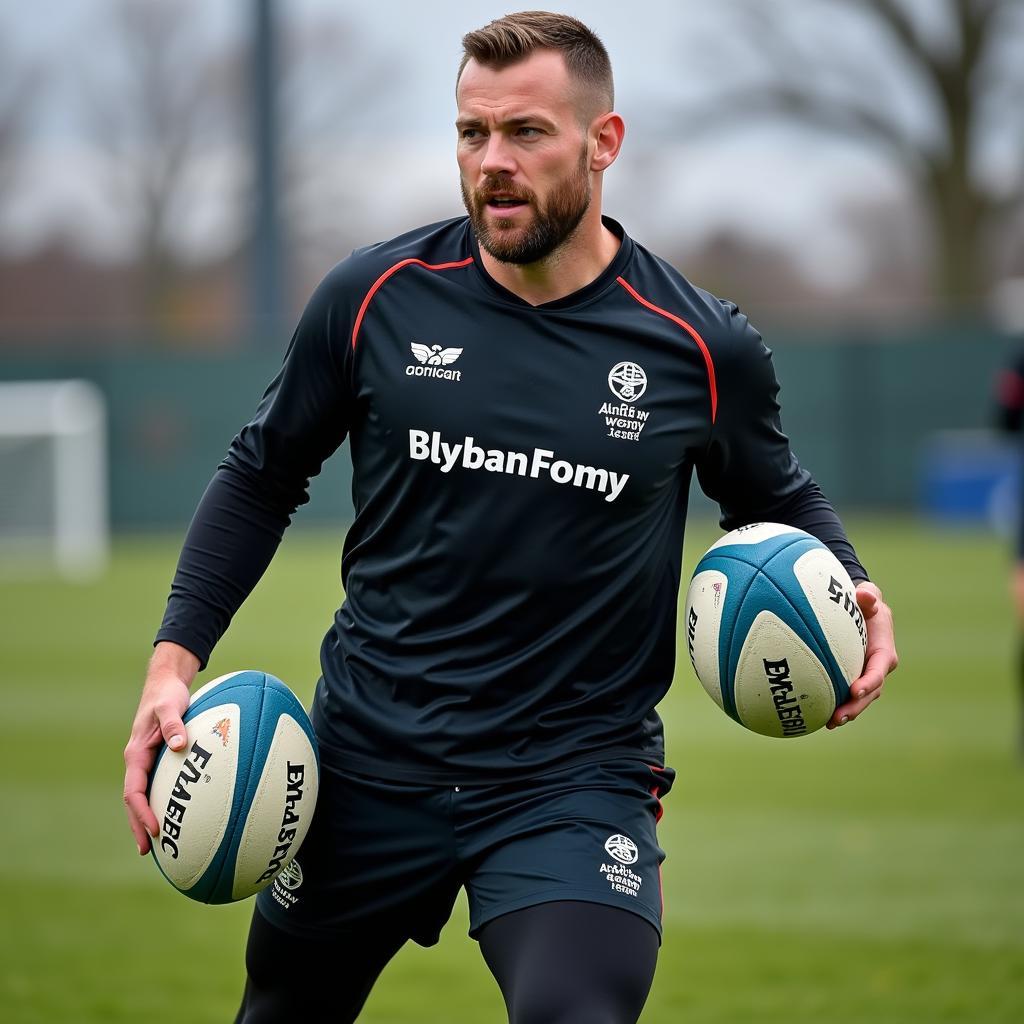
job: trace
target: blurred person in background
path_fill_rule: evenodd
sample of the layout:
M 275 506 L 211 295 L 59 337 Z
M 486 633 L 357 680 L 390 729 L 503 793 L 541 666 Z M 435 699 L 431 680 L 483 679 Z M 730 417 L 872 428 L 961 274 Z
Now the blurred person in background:
M 463 885 L 469 896 L 470 928 L 517 1024 L 626 1024 L 637 1020 L 651 986 L 661 937 L 659 801 L 673 783 L 656 708 L 674 676 L 681 552 L 691 472 L 722 508 L 723 527 L 778 519 L 818 535 L 848 568 L 868 625 L 867 664 L 828 727 L 851 722 L 876 699 L 896 662 L 891 613 L 859 561 L 831 504 L 793 455 L 781 427 L 771 353 L 737 307 L 698 290 L 601 212 L 602 180 L 624 141 L 607 52 L 587 26 L 565 15 L 531 12 L 508 16 L 466 36 L 457 82 L 457 155 L 466 214 L 357 251 L 328 274 L 308 303 L 275 381 L 219 466 L 190 526 L 126 751 L 125 803 L 140 854 L 146 853 L 159 829 L 144 792 L 160 743 L 181 749 L 190 686 L 239 606 L 263 574 L 311 478 L 347 436 L 351 449 L 355 511 L 341 563 L 346 597 L 321 648 L 322 672 L 311 711 L 323 765 L 316 815 L 299 855 L 303 883 L 287 893 L 276 882 L 258 896 L 247 945 L 247 983 L 237 1021 L 354 1020 L 382 968 L 408 940 L 433 945 Z M 445 1020 L 443 1008 L 429 1008 L 423 1020 Z
M 1021 458 L 1014 554 L 1015 558 L 1010 578 L 1010 588 L 1017 624 L 1016 671 L 1020 701 L 1019 745 L 1024 756 L 1024 450 Z M 1024 343 L 1010 362 L 998 375 L 996 391 L 996 418 L 999 429 L 1015 437 L 1019 445 L 1024 444 Z

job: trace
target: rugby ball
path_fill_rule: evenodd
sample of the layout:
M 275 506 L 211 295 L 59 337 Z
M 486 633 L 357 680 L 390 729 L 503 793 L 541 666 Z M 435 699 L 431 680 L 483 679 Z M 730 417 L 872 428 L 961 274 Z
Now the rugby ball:
M 848 700 L 850 684 L 862 673 L 866 648 L 866 624 L 855 598 L 855 588 L 842 564 L 820 540 L 801 530 L 781 524 L 762 523 L 745 526 L 726 534 L 703 555 L 694 571 L 685 602 L 686 642 L 695 673 L 707 692 L 730 717 L 748 729 L 767 736 L 786 738 L 804 736 L 826 725 L 837 707 Z
M 158 754 L 150 780 L 148 799 L 161 831 L 152 841 L 152 853 L 164 877 L 183 894 L 202 903 L 221 904 L 245 899 L 268 885 L 293 859 L 308 830 L 317 798 L 319 778 L 318 752 L 311 724 L 299 700 L 282 681 L 264 672 L 247 670 L 227 674 L 209 682 L 194 693 L 183 719 L 188 737 L 184 749 L 176 752 L 164 745 Z

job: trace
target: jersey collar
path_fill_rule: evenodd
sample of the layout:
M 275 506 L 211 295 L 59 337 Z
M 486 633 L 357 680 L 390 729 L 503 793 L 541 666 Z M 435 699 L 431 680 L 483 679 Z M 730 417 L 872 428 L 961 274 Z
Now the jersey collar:
M 625 269 L 632 255 L 633 243 L 620 224 L 608 216 L 602 215 L 602 223 L 620 239 L 619 249 L 611 262 L 599 276 L 582 288 L 558 299 L 538 305 L 531 304 L 493 279 L 484 268 L 477 239 L 468 218 L 465 219 L 470 248 L 474 258 L 474 266 L 485 285 L 503 300 L 527 310 L 564 310 L 583 305 L 608 288 Z

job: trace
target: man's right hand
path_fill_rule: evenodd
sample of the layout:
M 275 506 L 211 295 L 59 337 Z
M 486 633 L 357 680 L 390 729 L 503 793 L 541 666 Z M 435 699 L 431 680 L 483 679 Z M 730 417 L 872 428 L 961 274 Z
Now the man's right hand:
M 182 717 L 190 701 L 190 687 L 200 667 L 199 659 L 184 647 L 170 642 L 161 642 L 156 647 L 150 663 L 138 709 L 133 722 L 130 739 L 124 750 L 125 772 L 124 797 L 128 818 L 140 855 L 149 853 L 152 838 L 158 836 L 159 824 L 149 805 L 146 794 L 149 776 L 160 747 L 165 741 L 172 750 L 181 750 L 187 741 Z

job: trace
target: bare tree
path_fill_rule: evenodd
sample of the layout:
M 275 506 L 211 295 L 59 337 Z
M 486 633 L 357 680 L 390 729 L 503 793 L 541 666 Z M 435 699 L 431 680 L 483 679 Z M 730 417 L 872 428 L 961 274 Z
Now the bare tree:
M 774 116 L 858 141 L 882 154 L 910 184 L 931 227 L 934 243 L 934 285 L 937 295 L 950 306 L 973 306 L 986 297 L 993 273 L 987 241 L 1006 227 L 1024 202 L 1024 16 L 1021 0 L 942 0 L 925 9 L 906 0 L 817 0 L 801 3 L 799 19 L 791 5 L 754 0 L 734 0 L 729 9 L 739 20 L 740 32 L 717 34 L 715 45 L 704 51 L 704 60 L 713 60 L 720 79 L 722 68 L 743 67 L 742 80 L 722 89 L 696 113 L 684 116 L 687 127 L 727 127 L 742 119 Z M 1004 162 L 1000 178 L 988 172 L 994 154 Z M 927 24 L 921 10 L 933 17 Z
M 349 235 L 354 214 L 366 206 L 356 187 L 339 169 L 339 155 L 351 160 L 359 150 L 352 137 L 378 116 L 402 80 L 401 70 L 388 66 L 386 76 L 380 75 L 381 63 L 344 14 L 328 12 L 302 18 L 285 3 L 279 5 L 276 23 L 278 55 L 274 86 L 279 132 L 279 200 L 287 262 L 294 272 L 296 302 L 307 298 L 311 280 L 323 275 L 325 268 L 345 254 L 355 242 Z M 247 147 L 252 113 L 248 38 L 242 38 L 223 63 L 225 88 L 234 140 Z M 241 176 L 231 201 L 243 212 L 240 247 L 248 246 L 253 192 L 251 176 Z
M 93 139 L 106 156 L 114 201 L 130 220 L 140 277 L 140 301 L 142 315 L 153 325 L 166 324 L 173 304 L 176 284 L 184 263 L 181 227 L 195 165 L 225 126 L 220 65 L 203 35 L 200 12 L 195 0 L 110 0 L 104 10 L 110 59 L 91 59 L 83 72 L 80 94 Z
M 365 200 L 354 183 L 346 178 L 339 157 L 350 159 L 369 148 L 355 141 L 376 119 L 404 82 L 402 68 L 387 63 L 367 46 L 350 20 L 343 14 L 328 13 L 302 19 L 281 3 L 280 48 L 277 89 L 281 131 L 281 203 L 287 246 L 299 280 L 298 294 L 304 295 L 308 288 L 307 274 L 317 279 L 331 263 L 345 254 L 354 242 L 347 234 L 357 213 L 365 207 Z
M 201 175 L 202 163 L 216 153 L 231 161 L 232 171 L 223 196 L 223 205 L 232 211 L 230 236 L 219 240 L 217 256 L 240 257 L 249 243 L 250 181 L 245 169 L 250 163 L 251 91 L 248 32 L 216 49 L 205 35 L 201 0 L 105 0 L 102 10 L 105 47 L 102 59 L 92 53 L 81 73 L 80 99 L 88 121 L 91 141 L 105 154 L 114 201 L 133 225 L 134 255 L 140 270 L 139 300 L 146 320 L 156 325 L 170 321 L 181 278 L 195 258 L 184 243 L 182 225 L 190 220 L 189 204 L 209 200 L 210 181 Z M 276 90 L 280 112 L 281 202 L 288 248 L 293 252 L 319 243 L 327 230 L 345 221 L 341 212 L 353 201 L 352 189 L 332 174 L 323 155 L 352 148 L 346 132 L 377 110 L 381 101 L 376 63 L 345 20 L 333 14 L 301 21 L 281 3 L 278 25 L 281 57 L 277 69 Z

